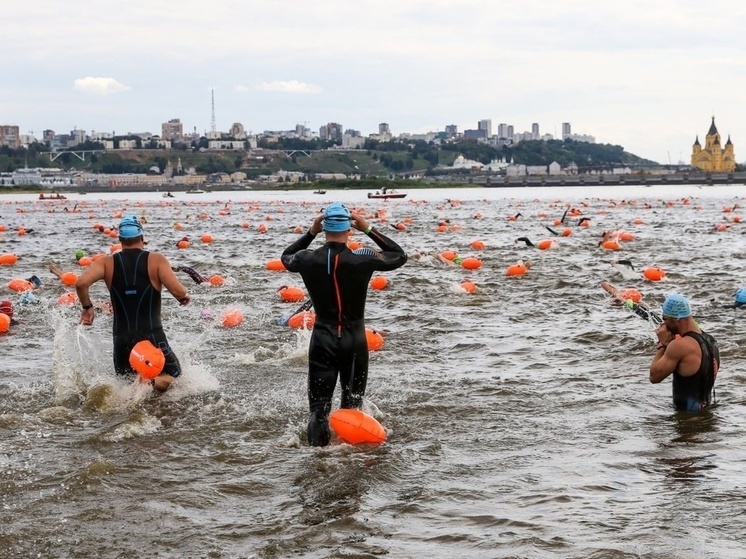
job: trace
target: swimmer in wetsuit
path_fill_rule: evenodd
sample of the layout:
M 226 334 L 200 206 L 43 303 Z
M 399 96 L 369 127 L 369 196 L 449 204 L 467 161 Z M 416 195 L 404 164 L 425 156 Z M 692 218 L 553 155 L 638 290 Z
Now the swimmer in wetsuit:
M 673 400 L 675 409 L 685 411 L 700 411 L 712 404 L 714 383 L 720 366 L 719 348 L 713 337 L 700 330 L 693 318 L 689 304 L 686 298 L 679 294 L 671 294 L 664 302 L 662 309 L 663 322 L 656 331 L 660 343 L 651 364 L 649 378 L 651 383 L 659 383 L 673 373 Z
M 183 306 L 191 301 L 186 289 L 177 278 L 165 256 L 159 253 L 144 251 L 143 227 L 135 216 L 124 216 L 119 227 L 119 239 L 123 250 L 95 261 L 76 282 L 76 290 L 82 306 L 81 323 L 87 325 L 93 324 L 94 311 L 89 292 L 90 286 L 103 278 L 109 289 L 113 308 L 113 336 L 115 373 L 122 375 L 135 375 L 129 363 L 130 352 L 137 342 L 147 339 L 162 350 L 167 361 L 160 375 L 153 380 L 153 387 L 164 392 L 181 373 L 179 361 L 169 345 L 161 324 L 161 291 L 164 286 Z
M 282 261 L 288 271 L 300 273 L 316 312 L 316 319 L 309 346 L 308 391 L 310 413 L 307 431 L 309 444 L 313 446 L 326 446 L 330 439 L 328 417 L 338 376 L 341 384 L 341 408 L 361 408 L 366 387 L 368 371 L 368 351 L 364 319 L 364 313 L 369 281 L 375 271 L 394 270 L 407 262 L 407 256 L 400 246 L 371 226 L 363 214 L 351 213 L 343 204 L 333 203 L 315 219 L 309 231 L 283 252 Z M 352 251 L 346 245 L 350 226 L 363 232 L 380 247 L 381 251 L 365 248 Z M 314 239 L 324 229 L 327 242 L 317 250 L 307 250 Z

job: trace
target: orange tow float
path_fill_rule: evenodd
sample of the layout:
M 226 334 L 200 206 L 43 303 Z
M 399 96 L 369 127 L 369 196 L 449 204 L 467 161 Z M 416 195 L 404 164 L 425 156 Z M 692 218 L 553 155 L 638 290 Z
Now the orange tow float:
M 331 413 L 329 417 L 329 422 L 331 427 L 339 438 L 348 443 L 353 445 L 366 443 L 371 444 L 380 444 L 386 440 L 386 432 L 378 421 L 367 413 L 357 409 L 338 409 Z

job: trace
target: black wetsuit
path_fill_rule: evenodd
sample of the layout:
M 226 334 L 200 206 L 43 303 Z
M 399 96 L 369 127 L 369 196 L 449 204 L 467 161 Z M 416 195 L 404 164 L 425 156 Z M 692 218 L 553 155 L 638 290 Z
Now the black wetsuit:
M 699 343 L 702 355 L 700 367 L 694 375 L 686 377 L 674 370 L 673 379 L 673 401 L 677 410 L 692 411 L 699 411 L 707 407 L 711 402 L 713 388 L 720 364 L 720 358 L 718 346 L 713 337 L 705 333 L 700 334 L 693 332 L 688 332 L 682 335 L 692 337 Z
M 110 293 L 113 310 L 113 355 L 116 374 L 124 375 L 135 374 L 129 363 L 130 352 L 137 342 L 147 339 L 162 350 L 167 361 L 161 373 L 177 377 L 182 373 L 179 362 L 169 345 L 161 324 L 161 292 L 152 286 L 148 273 L 148 262 L 149 252 L 139 249 L 125 249 L 113 256 L 114 266 L 110 289 Z
M 368 236 L 381 248 L 381 252 L 366 248 L 351 251 L 345 243 L 328 242 L 316 250 L 306 250 L 315 237 L 307 232 L 282 253 L 282 262 L 289 271 L 301 274 L 316 313 L 316 317 L 309 348 L 308 398 L 311 413 L 308 428 L 309 443 L 314 446 L 328 445 L 330 436 L 327 418 L 331 408 L 331 403 L 338 376 L 341 384 L 341 408 L 360 408 L 367 384 L 368 364 L 368 349 L 365 331 L 364 314 L 368 285 L 374 271 L 394 270 L 407 262 L 407 256 L 399 245 L 375 229 Z

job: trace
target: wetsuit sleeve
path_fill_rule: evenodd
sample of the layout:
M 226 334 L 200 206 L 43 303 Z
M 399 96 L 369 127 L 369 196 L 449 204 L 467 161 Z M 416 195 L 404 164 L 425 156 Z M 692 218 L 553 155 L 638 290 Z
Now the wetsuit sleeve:
M 296 254 L 303 250 L 307 249 L 315 238 L 315 236 L 307 232 L 297 240 L 284 251 L 281 256 L 281 260 L 286 269 L 292 272 L 298 272 L 301 268 L 301 260 L 296 258 Z
M 394 241 L 384 235 L 376 229 L 372 229 L 368 234 L 369 238 L 375 242 L 382 251 L 376 254 L 372 259 L 373 269 L 382 271 L 393 270 L 400 267 L 405 264 L 408 258 L 403 249 Z

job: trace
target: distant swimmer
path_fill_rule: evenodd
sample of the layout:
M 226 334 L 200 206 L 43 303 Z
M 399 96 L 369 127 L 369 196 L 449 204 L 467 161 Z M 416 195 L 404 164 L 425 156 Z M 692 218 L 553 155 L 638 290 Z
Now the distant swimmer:
M 659 342 L 650 367 L 649 378 L 650 382 L 656 384 L 673 374 L 673 402 L 676 409 L 683 411 L 700 411 L 708 407 L 714 400 L 714 386 L 720 365 L 719 349 L 714 338 L 701 330 L 693 318 L 689 302 L 683 295 L 677 293 L 666 297 L 662 307 L 663 323 L 655 330 Z

